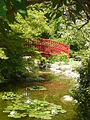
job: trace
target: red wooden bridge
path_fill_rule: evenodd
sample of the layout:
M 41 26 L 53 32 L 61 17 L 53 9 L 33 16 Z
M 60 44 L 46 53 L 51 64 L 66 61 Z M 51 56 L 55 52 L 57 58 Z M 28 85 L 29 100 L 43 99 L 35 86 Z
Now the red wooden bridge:
M 47 58 L 51 56 L 51 54 L 55 54 L 58 55 L 62 52 L 66 53 L 68 56 L 69 58 L 69 45 L 58 42 L 54 41 L 56 40 L 51 40 L 42 38 L 38 38 L 34 40 L 30 39 L 32 38 L 28 38 L 26 39 L 27 43 L 25 44 L 24 45 L 24 46 L 28 46 L 32 47 L 33 46 L 39 50 L 37 51 L 40 51 L 42 55 L 43 56 Z

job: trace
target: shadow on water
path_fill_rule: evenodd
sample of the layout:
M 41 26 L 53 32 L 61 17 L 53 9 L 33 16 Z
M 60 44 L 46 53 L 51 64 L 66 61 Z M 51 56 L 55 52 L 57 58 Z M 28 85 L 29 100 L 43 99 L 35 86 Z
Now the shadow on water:
M 47 102 L 58 104 L 56 105 L 61 105 L 63 109 L 64 108 L 67 112 L 64 114 L 62 114 L 60 113 L 55 116 L 53 116 L 52 120 L 75 120 L 76 113 L 74 109 L 75 109 L 76 103 L 75 105 L 74 101 L 65 101 L 63 98 L 64 95 L 68 95 L 69 94 L 69 90 L 71 86 L 72 80 L 66 79 L 60 79 L 59 75 L 57 78 L 58 79 L 54 81 L 52 76 L 52 80 L 48 80 L 48 77 L 50 76 L 45 77 L 45 75 L 42 75 L 46 78 L 45 79 L 44 81 L 34 82 L 30 81 L 32 82 L 15 82 L 17 81 L 9 82 L 5 82 L 1 84 L 0 85 L 0 91 L 1 95 L 4 91 L 12 91 L 19 94 L 19 95 L 24 94 L 28 95 L 26 96 L 33 100 L 36 99 L 44 101 L 49 101 Z M 3 113 L 4 108 L 9 104 L 9 103 L 5 101 L 3 102 L 0 98 L 0 120 L 13 120 L 13 118 L 8 118 L 6 113 Z M 47 89 L 45 90 L 33 90 L 27 89 L 33 86 L 37 86 L 35 85 L 42 86 L 43 86 Z M 22 118 L 20 119 L 18 120 L 39 120 L 41 119 L 29 118 Z

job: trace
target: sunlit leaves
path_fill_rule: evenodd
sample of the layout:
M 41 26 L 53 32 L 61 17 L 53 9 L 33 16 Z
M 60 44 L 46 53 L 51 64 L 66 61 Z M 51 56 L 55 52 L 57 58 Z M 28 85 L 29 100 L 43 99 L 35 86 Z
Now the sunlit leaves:
M 78 1 L 72 0 L 52 0 L 52 3 L 54 15 L 56 14 L 56 18 L 57 18 L 63 15 L 66 16 L 67 16 L 68 19 L 67 20 L 71 19 L 75 24 L 76 19 L 80 19 L 84 18 L 85 19 L 86 18 L 89 22 L 90 18 L 90 1 L 88 0 L 86 1 L 82 0 L 84 1 L 76 0 Z M 64 14 L 61 14 L 61 11 L 60 12 L 59 9 L 61 10 L 63 6 L 64 8 Z M 58 10 L 59 12 L 58 14 Z
M 8 59 L 8 56 L 7 58 L 2 48 L 0 48 L 0 59 Z
M 11 25 L 12 29 L 16 31 L 18 31 L 24 33 L 23 36 L 28 38 L 29 37 L 34 37 L 39 36 L 43 33 L 45 33 L 45 36 L 43 37 L 48 37 L 46 35 L 50 36 L 49 35 L 50 28 L 48 27 L 48 23 L 46 22 L 47 20 L 45 16 L 44 17 L 44 13 L 47 11 L 42 11 L 42 7 L 39 7 L 42 5 L 37 4 L 32 6 L 28 6 L 28 10 L 27 11 L 28 17 L 25 19 L 22 18 L 20 14 L 19 13 L 16 17 L 16 20 L 19 21 L 20 24 L 16 23 L 13 25 Z M 38 10 L 36 10 L 36 6 L 37 6 Z

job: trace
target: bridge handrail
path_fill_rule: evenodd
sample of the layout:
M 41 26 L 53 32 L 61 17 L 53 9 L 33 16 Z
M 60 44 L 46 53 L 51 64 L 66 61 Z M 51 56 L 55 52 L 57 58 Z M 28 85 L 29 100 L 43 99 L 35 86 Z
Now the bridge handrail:
M 50 53 L 54 53 L 58 54 L 62 52 L 60 51 L 67 53 L 69 58 L 69 45 L 61 43 L 62 42 L 57 42 L 57 41 L 43 38 L 26 38 L 26 39 L 29 44 L 29 46 L 34 46 L 39 49 L 39 51 Z

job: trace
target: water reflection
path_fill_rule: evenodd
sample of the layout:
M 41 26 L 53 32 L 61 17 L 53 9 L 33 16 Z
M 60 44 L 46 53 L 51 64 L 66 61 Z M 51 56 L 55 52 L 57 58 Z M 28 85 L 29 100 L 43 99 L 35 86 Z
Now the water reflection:
M 56 105 L 60 105 L 68 112 L 64 114 L 66 115 L 62 114 L 59 114 L 55 116 L 53 116 L 52 120 L 73 120 L 73 118 L 75 115 L 74 109 L 72 108 L 74 108 L 74 104 L 72 102 L 68 103 L 66 101 L 62 102 L 61 99 L 64 96 L 68 94 L 69 89 L 70 85 L 69 86 L 69 81 L 65 79 L 60 79 L 59 76 L 57 81 L 47 81 L 43 83 L 39 82 L 41 83 L 36 85 L 41 85 L 47 88 L 47 90 L 45 91 L 39 91 L 35 90 L 34 92 L 34 90 L 32 91 L 29 89 L 28 88 L 32 86 L 34 86 L 37 84 L 35 83 L 31 84 L 30 82 L 30 86 L 28 83 L 24 83 L 21 88 L 18 88 L 18 91 L 19 95 L 22 95 L 22 100 L 24 103 L 31 104 L 32 101 L 31 100 L 37 99 L 42 101 L 44 100 L 48 102 L 58 104 Z M 9 117 L 0 111 L 0 120 L 12 120 L 12 118 L 7 118 Z M 34 118 L 22 118 L 24 119 L 20 119 L 23 120 L 34 120 Z M 51 111 L 52 116 L 53 115 L 54 115 L 56 111 L 53 108 Z M 6 106 L 2 106 L 3 110 L 5 107 Z M 13 114 L 13 111 L 10 113 Z M 2 105 L 2 102 L 1 103 Z
M 31 102 L 31 100 L 29 92 L 27 87 L 25 87 L 25 89 L 23 93 L 22 94 L 22 98 L 23 102 L 27 103 L 28 104 L 32 103 Z

